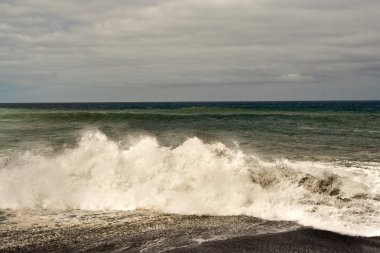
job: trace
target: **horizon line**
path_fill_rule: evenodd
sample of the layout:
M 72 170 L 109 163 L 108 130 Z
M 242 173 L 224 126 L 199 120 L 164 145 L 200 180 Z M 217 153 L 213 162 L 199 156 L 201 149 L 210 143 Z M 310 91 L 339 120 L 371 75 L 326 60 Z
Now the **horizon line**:
M 380 102 L 380 99 L 338 99 L 336 100 L 204 100 L 174 101 L 81 101 L 47 102 L 0 102 L 0 104 L 71 104 L 76 103 L 74 104 L 99 103 L 237 103 L 252 102 L 257 103 L 264 102 L 262 103 L 269 102 Z

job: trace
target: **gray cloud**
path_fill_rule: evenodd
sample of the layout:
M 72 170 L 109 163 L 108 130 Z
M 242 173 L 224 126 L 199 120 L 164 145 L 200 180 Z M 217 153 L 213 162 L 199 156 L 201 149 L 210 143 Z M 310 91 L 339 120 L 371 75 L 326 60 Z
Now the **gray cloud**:
M 380 99 L 379 67 L 380 63 L 380 21 L 378 17 L 380 2 L 376 0 L 323 0 L 317 1 L 285 0 L 281 1 L 267 0 L 143 0 L 75 1 L 24 0 L 4 1 L 0 1 L 0 102 L 15 101 L 117 101 L 164 100 L 266 100 L 341 99 Z

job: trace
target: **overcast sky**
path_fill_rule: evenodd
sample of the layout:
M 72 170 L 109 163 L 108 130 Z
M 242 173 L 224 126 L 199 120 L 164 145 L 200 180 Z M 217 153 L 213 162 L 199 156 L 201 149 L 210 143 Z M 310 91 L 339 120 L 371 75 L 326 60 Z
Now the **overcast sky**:
M 114 101 L 278 100 L 376 99 L 380 99 L 380 0 L 374 0 L 106 0 L 0 0 L 0 102 Z

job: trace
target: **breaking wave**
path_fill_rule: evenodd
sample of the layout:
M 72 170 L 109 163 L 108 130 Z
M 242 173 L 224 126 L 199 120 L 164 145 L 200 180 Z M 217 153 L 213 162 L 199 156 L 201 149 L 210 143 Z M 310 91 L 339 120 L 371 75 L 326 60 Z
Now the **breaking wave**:
M 243 152 L 238 146 L 231 148 L 219 142 L 208 144 L 197 138 L 190 138 L 177 147 L 162 147 L 155 138 L 146 136 L 124 143 L 112 141 L 99 131 L 89 131 L 84 134 L 75 148 L 65 150 L 59 154 L 40 154 L 32 152 L 0 158 L 0 208 L 13 208 L 79 209 L 94 210 L 123 210 L 150 209 L 173 213 L 205 215 L 246 215 L 273 220 L 293 220 L 301 224 L 348 234 L 371 236 L 380 236 L 380 165 L 375 163 L 363 165 L 347 166 L 332 163 L 291 161 L 284 159 L 265 161 L 255 155 Z

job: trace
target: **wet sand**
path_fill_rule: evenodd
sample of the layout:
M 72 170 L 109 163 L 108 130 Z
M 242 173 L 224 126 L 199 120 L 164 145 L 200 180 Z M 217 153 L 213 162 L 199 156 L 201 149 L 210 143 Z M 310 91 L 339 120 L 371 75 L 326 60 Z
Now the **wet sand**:
M 202 252 L 206 253 L 217 252 L 281 252 L 319 252 L 323 253 L 344 252 L 370 252 L 376 253 L 380 252 L 380 237 L 373 237 L 369 238 L 346 236 L 326 231 L 304 228 L 299 230 L 272 234 L 265 234 L 261 235 L 232 238 L 226 240 L 205 242 L 199 245 L 167 251 L 173 253 L 179 253 Z
M 303 227 L 293 222 L 279 221 L 268 221 L 246 216 L 199 216 L 166 214 L 144 210 L 129 212 L 93 212 L 73 210 L 69 211 L 23 210 L 14 211 L 10 210 L 0 210 L 0 252 L 380 252 L 380 238 L 370 238 L 346 236 L 335 233 Z

